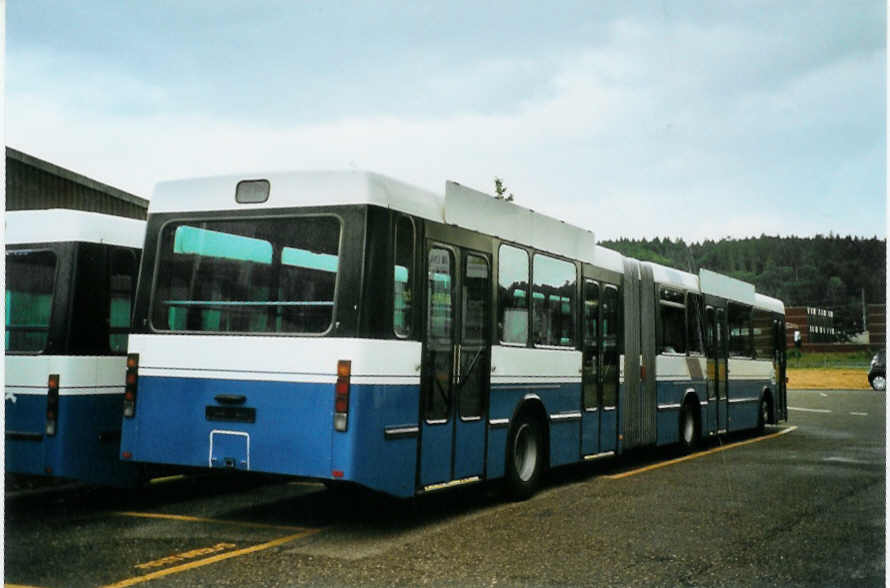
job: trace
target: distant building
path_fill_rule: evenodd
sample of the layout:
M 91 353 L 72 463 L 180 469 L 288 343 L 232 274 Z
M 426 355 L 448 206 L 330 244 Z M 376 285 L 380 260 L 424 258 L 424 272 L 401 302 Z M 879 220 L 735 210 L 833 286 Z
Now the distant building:
M 868 344 L 874 347 L 886 347 L 886 304 L 867 304 L 866 327 L 869 339 Z
M 6 210 L 26 210 L 62 208 L 96 212 L 145 220 L 149 201 L 14 149 L 6 147 Z
M 834 311 L 822 308 L 805 306 L 803 307 L 786 307 L 786 344 L 791 347 L 794 343 L 793 337 L 795 329 L 800 331 L 801 339 L 803 345 L 814 343 L 831 343 L 837 341 L 837 332 L 834 326 Z

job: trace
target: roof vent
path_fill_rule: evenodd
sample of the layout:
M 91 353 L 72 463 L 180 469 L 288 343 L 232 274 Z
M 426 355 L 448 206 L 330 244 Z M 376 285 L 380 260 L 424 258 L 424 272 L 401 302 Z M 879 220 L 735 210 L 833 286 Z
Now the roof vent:
M 270 191 L 270 184 L 268 180 L 243 180 L 238 183 L 236 189 L 236 202 L 243 204 L 253 204 L 267 202 Z

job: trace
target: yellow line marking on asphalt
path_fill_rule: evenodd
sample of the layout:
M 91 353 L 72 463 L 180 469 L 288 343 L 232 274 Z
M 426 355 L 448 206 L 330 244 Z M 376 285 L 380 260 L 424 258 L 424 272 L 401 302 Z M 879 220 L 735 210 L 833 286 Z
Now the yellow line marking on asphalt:
M 39 587 L 28 585 L 16 584 L 4 583 L 4 588 L 39 588 Z
M 118 511 L 111 514 L 121 516 L 143 518 L 171 520 L 189 522 L 223 524 L 255 528 L 263 528 L 283 530 L 295 530 L 299 531 L 307 529 L 305 527 L 295 526 L 278 525 L 245 521 L 224 520 L 181 515 L 158 513 L 150 513 L 126 511 Z
M 695 459 L 730 449 L 771 439 L 787 434 L 797 429 L 797 426 L 792 426 L 778 432 L 718 447 L 677 458 L 621 473 L 605 476 L 607 479 L 616 480 L 653 470 L 669 466 L 678 463 Z
M 209 547 L 199 548 L 171 555 L 147 562 L 136 564 L 134 567 L 141 570 L 162 567 L 174 563 L 216 553 L 237 547 L 236 544 L 223 542 Z
M 216 555 L 211 557 L 186 563 L 140 576 L 133 577 L 104 587 L 102 588 L 123 588 L 150 581 L 155 579 L 201 567 L 232 558 L 272 548 L 318 532 L 322 529 L 308 529 L 303 532 L 287 536 L 254 546 Z
M 174 475 L 162 477 L 153 478 L 149 480 L 149 484 L 153 485 L 166 483 L 179 480 L 187 478 L 182 473 L 178 475 Z

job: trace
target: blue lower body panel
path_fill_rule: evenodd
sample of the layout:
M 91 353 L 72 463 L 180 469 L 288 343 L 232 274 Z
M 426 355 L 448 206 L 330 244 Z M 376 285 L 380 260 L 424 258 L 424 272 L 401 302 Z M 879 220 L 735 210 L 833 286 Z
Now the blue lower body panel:
M 334 431 L 334 384 L 141 376 L 139 386 L 135 416 L 124 420 L 121 451 L 130 453 L 134 461 L 185 466 L 223 468 L 355 482 L 373 489 L 400 496 L 414 495 L 418 437 L 409 435 L 388 439 L 385 434 L 387 427 L 416 427 L 419 402 L 417 386 L 351 385 L 347 431 Z M 208 412 L 207 407 L 226 408 L 214 397 L 245 397 L 227 421 L 225 410 Z M 246 414 L 252 409 L 252 423 L 236 415 Z
M 142 468 L 119 460 L 119 448 L 123 394 L 79 395 L 60 395 L 55 435 L 45 435 L 47 395 L 15 395 L 15 402 L 6 399 L 6 414 L 5 467 L 8 473 L 50 476 L 75 479 L 94 484 L 121 486 L 129 486 L 140 482 Z

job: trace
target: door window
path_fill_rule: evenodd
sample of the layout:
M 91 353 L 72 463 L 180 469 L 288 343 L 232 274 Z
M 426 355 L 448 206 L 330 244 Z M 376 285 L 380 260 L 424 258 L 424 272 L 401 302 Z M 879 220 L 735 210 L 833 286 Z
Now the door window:
M 603 407 L 615 407 L 617 400 L 618 377 L 619 372 L 618 335 L 619 302 L 618 291 L 614 286 L 605 286 L 602 295 L 602 321 L 603 337 L 602 341 L 603 349 Z
M 425 406 L 425 418 L 429 421 L 444 421 L 448 419 L 451 406 L 451 400 L 453 304 L 453 288 L 452 269 L 454 264 L 452 252 L 446 249 L 432 248 L 429 253 L 427 334 L 429 359 L 431 363 L 429 374 L 431 380 L 428 385 Z
M 483 410 L 483 400 L 485 388 L 485 378 L 488 369 L 487 352 L 487 340 L 489 285 L 489 262 L 481 256 L 466 254 L 464 278 L 462 284 L 462 331 L 460 359 L 460 403 L 459 410 L 461 418 L 467 419 L 480 417 Z
M 597 389 L 599 340 L 600 336 L 599 329 L 599 285 L 595 282 L 586 279 L 584 286 L 583 342 L 584 340 L 583 363 L 584 374 L 583 381 L 584 406 L 587 410 L 598 406 Z

